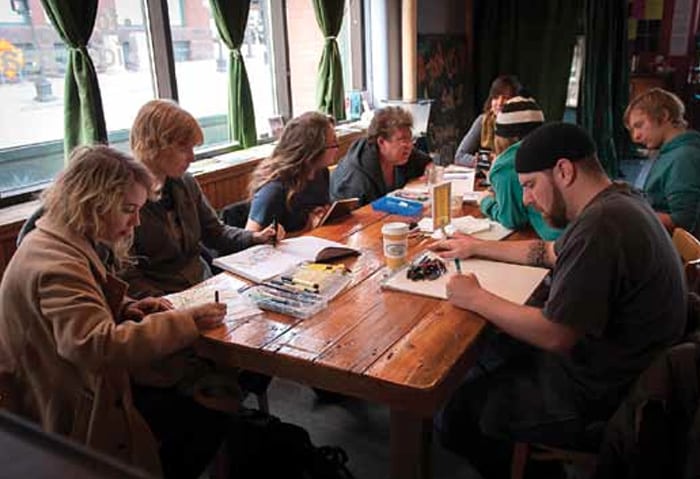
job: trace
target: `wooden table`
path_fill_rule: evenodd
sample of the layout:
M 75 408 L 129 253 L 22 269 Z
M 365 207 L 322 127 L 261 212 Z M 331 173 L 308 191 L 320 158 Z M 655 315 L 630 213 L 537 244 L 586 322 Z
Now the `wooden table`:
M 346 243 L 362 250 L 362 255 L 347 261 L 354 277 L 351 287 L 331 302 L 327 309 L 305 320 L 268 312 L 244 320 L 239 324 L 209 331 L 198 347 L 201 353 L 222 364 L 231 365 L 384 404 L 390 408 L 391 478 L 399 479 L 431 477 L 430 453 L 432 417 L 456 389 L 473 361 L 474 346 L 486 322 L 477 315 L 455 307 L 445 301 L 398 292 L 380 290 L 380 285 L 385 273 L 382 251 L 381 227 L 385 222 L 410 219 L 377 212 L 367 206 L 355 211 L 351 217 L 338 224 L 324 226 L 313 231 L 314 235 Z M 409 258 L 423 250 L 429 242 L 423 240 L 409 240 Z M 476 206 L 465 206 L 465 213 L 478 214 Z M 530 237 L 516 232 L 515 237 Z

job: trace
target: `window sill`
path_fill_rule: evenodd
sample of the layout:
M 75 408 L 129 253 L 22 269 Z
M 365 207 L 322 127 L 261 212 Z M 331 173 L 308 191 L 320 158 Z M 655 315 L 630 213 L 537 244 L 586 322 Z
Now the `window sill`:
M 274 147 L 274 143 L 267 143 L 250 148 L 221 154 L 194 162 L 187 170 L 197 178 L 200 183 L 206 183 L 213 181 L 222 174 L 234 175 L 241 171 L 252 170 L 257 163 L 272 153 Z M 39 205 L 40 201 L 35 199 L 0 209 L 0 230 L 4 237 L 8 233 L 16 233 L 24 222 Z M 339 143 L 341 147 L 338 153 L 338 159 L 344 155 L 352 142 L 363 135 L 365 130 L 357 123 L 337 125 L 336 130 Z M 211 205 L 218 209 L 224 206 L 213 200 Z

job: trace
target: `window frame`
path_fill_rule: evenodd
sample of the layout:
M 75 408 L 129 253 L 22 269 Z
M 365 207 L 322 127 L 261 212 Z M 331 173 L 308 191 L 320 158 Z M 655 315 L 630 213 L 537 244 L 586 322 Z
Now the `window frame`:
M 179 100 L 175 65 L 174 50 L 169 15 L 168 0 L 142 0 L 145 16 L 145 27 L 149 44 L 149 63 L 154 84 L 155 98 Z M 275 101 L 275 112 L 286 120 L 291 117 L 292 107 L 289 62 L 289 46 L 287 40 L 288 32 L 285 12 L 286 0 L 260 0 L 261 8 L 266 8 L 269 36 L 268 43 L 273 61 L 273 85 Z M 348 79 L 346 89 L 365 89 L 365 79 L 363 9 L 362 0 L 346 0 L 351 24 L 349 25 L 352 79 Z M 61 140 L 22 145 L 2 150 L 3 155 L 37 157 L 48 154 L 55 154 L 55 150 L 63 145 Z M 0 207 L 7 206 L 29 200 L 38 192 L 50 185 L 50 180 L 0 193 Z M 242 149 L 240 144 L 230 139 L 228 143 L 199 148 L 195 154 L 195 161 Z M 128 129 L 108 131 L 110 143 L 116 138 L 128 137 Z M 275 139 L 258 137 L 258 144 L 270 143 Z M 157 58 L 152 52 L 159 52 Z M 184 19 L 185 12 L 183 8 L 182 13 Z

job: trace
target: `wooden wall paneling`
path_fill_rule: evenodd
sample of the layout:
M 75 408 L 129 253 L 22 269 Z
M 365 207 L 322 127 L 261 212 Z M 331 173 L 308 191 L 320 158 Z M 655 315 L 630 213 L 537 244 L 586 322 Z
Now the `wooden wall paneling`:
M 257 158 L 238 164 L 220 167 L 210 171 L 196 174 L 196 178 L 212 206 L 217 210 L 236 202 L 248 198 L 248 187 L 254 170 L 263 158 Z M 0 210 L 0 276 L 3 274 L 8 262 L 16 249 L 16 237 L 24 222 L 38 206 L 39 201 L 32 201 L 27 203 L 10 207 Z M 338 135 L 339 148 L 336 159 L 337 162 L 345 155 L 350 146 L 355 140 L 364 135 L 363 131 L 343 132 Z

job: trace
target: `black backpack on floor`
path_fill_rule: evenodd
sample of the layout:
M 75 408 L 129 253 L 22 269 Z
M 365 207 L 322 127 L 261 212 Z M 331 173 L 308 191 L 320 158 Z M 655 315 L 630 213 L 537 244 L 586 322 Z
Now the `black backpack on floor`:
M 258 410 L 242 409 L 234 419 L 234 435 L 228 439 L 230 454 L 229 477 L 238 479 L 259 478 L 314 479 L 352 479 L 353 475 L 347 468 L 348 456 L 342 448 L 329 446 L 317 447 L 312 444 L 308 432 L 302 427 L 282 421 L 278 418 Z

